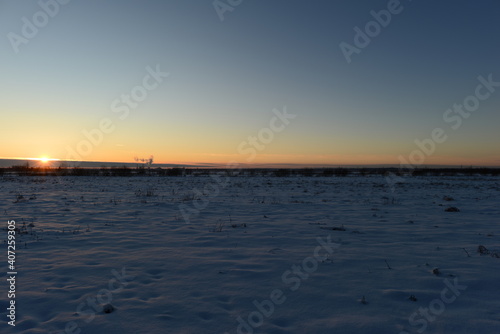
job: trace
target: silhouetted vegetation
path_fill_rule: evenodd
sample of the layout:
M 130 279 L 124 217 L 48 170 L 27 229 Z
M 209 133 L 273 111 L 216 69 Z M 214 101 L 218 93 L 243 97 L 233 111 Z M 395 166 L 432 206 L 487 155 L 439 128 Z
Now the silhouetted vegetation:
M 290 169 L 278 169 L 273 172 L 273 175 L 277 177 L 286 177 L 290 176 L 291 172 Z
M 302 168 L 304 169 L 300 169 L 298 172 L 299 175 L 309 177 L 313 176 L 315 173 L 314 169 L 310 168 Z
M 151 176 L 179 177 L 188 175 L 201 176 L 220 175 L 224 177 L 244 176 L 253 177 L 261 176 L 282 177 L 319 177 L 380 176 L 396 175 L 400 177 L 421 177 L 462 176 L 466 177 L 481 176 L 500 176 L 500 168 L 473 167 L 461 168 L 417 168 L 413 170 L 405 169 L 377 167 L 349 168 L 344 167 L 330 168 L 302 168 L 298 169 L 286 168 L 273 169 L 265 168 L 234 169 L 214 168 L 188 168 L 180 167 L 147 169 L 142 166 L 138 168 L 120 167 L 108 167 L 102 166 L 98 168 L 68 167 L 62 164 L 58 167 L 32 167 L 28 163 L 7 168 L 0 168 L 0 176 L 16 175 L 21 176 L 92 176 L 115 177 Z
M 111 176 L 130 176 L 133 174 L 131 169 L 127 167 L 116 167 L 110 169 Z
M 338 168 L 325 168 L 323 171 L 323 176 L 346 176 L 350 174 L 350 170 L 346 168 L 340 167 Z
M 160 168 L 155 170 L 154 173 L 161 176 L 183 176 L 184 174 L 185 169 L 176 167 L 177 168 L 162 169 Z

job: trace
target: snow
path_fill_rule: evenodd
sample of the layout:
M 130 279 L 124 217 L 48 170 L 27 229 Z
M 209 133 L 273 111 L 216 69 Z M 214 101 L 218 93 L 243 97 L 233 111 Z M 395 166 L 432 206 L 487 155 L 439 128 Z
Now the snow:
M 491 255 L 500 252 L 500 183 L 497 177 L 407 177 L 392 193 L 382 176 L 318 177 L 233 177 L 226 186 L 209 177 L 20 177 L 6 175 L 1 178 L 0 192 L 4 221 L 13 220 L 24 233 L 17 235 L 16 327 L 12 329 L 3 310 L 2 333 L 304 333 L 500 333 L 500 259 Z M 199 208 L 187 224 L 179 208 Z M 481 254 L 476 251 L 482 244 L 491 254 Z M 4 311 L 8 306 L 8 299 L 2 298 L 0 306 Z M 7 233 L 4 229 L 2 240 L 6 251 Z M 453 205 L 459 212 L 444 211 Z M 7 270 L 1 273 L 4 283 Z

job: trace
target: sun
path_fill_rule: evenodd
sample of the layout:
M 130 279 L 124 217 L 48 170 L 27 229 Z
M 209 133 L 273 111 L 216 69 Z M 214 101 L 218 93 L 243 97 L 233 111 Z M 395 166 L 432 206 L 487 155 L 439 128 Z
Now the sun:
M 39 160 L 43 163 L 45 164 L 48 163 L 49 159 L 48 157 L 41 157 Z

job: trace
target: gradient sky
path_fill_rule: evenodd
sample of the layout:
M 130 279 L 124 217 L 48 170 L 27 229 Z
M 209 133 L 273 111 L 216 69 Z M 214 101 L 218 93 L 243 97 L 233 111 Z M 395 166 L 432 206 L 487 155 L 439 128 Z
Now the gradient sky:
M 479 75 L 500 82 L 500 25 L 500 1 L 400 1 L 400 14 L 392 14 L 391 22 L 347 63 L 339 45 L 342 41 L 354 45 L 355 26 L 362 28 L 374 19 L 369 12 L 387 9 L 389 1 L 334 1 L 244 0 L 220 19 L 211 0 L 131 1 L 74 0 L 58 7 L 60 11 L 15 51 L 11 42 L 13 33 L 23 37 L 23 17 L 43 19 L 38 1 L 0 1 L 0 91 L 1 139 L 0 158 L 68 158 L 68 147 L 76 151 L 86 139 L 82 131 L 98 128 L 102 119 L 110 119 L 114 128 L 80 157 L 88 161 L 133 161 L 134 157 L 154 156 L 157 163 L 226 163 L 232 160 L 243 163 L 276 163 L 332 165 L 343 164 L 398 164 L 401 156 L 407 159 L 418 147 L 413 141 L 429 139 L 434 128 L 442 128 L 447 136 L 445 142 L 435 144 L 435 152 L 424 156 L 423 164 L 500 165 L 500 86 L 456 129 L 442 118 L 446 110 L 474 95 Z M 157 67 L 170 75 L 122 120 L 112 107 L 113 102 L 142 83 L 148 67 Z M 288 113 L 298 115 L 252 158 L 249 153 L 248 136 L 256 136 L 274 118 L 273 109 L 283 110 L 286 105 Z

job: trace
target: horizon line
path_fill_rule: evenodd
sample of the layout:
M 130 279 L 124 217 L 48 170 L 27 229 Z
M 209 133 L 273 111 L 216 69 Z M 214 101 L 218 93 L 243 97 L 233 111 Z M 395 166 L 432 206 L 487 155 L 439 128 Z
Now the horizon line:
M 333 163 L 326 164 L 312 163 L 257 163 L 251 164 L 234 162 L 236 163 L 189 162 L 159 162 L 150 164 L 152 168 L 154 166 L 159 167 L 163 166 L 191 168 L 232 168 L 236 167 L 247 168 L 331 168 L 340 167 L 361 168 L 365 167 L 378 168 L 394 168 L 401 167 L 402 164 L 389 163 L 367 164 L 355 164 L 341 163 L 337 164 Z M 96 164 L 108 164 L 131 165 L 147 165 L 135 161 L 131 162 L 115 161 L 102 161 L 92 160 L 84 161 L 49 158 L 33 158 L 13 157 L 15 158 L 0 157 L 0 161 L 10 160 L 21 161 L 36 161 L 42 163 L 63 162 L 67 163 Z M 422 164 L 414 166 L 414 168 L 428 168 L 432 167 L 447 168 L 500 168 L 500 165 L 484 165 L 462 164 Z

